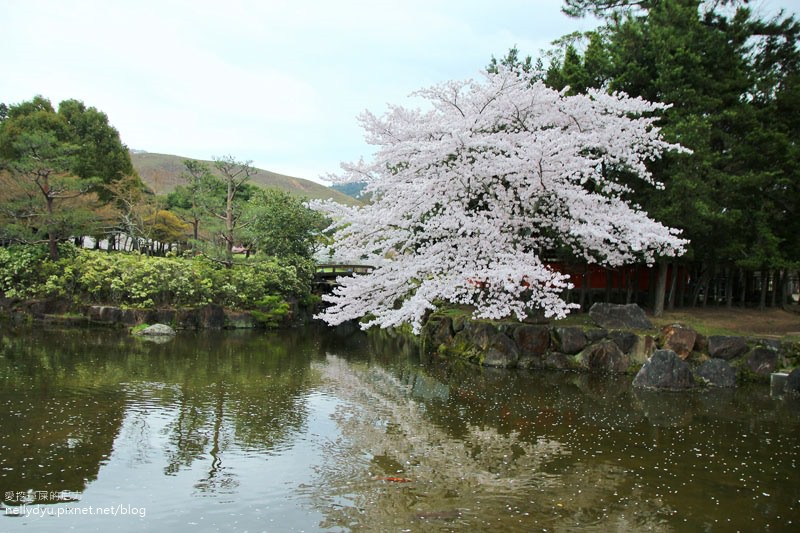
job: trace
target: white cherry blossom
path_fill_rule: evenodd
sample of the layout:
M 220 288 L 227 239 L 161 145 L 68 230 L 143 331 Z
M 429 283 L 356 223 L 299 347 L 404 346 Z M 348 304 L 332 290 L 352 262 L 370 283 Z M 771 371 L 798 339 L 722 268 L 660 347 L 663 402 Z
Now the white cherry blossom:
M 623 199 L 628 187 L 614 179 L 620 169 L 643 180 L 642 186 L 658 187 L 646 165 L 667 150 L 687 151 L 680 146 L 663 141 L 656 123 L 658 112 L 667 106 L 620 94 L 597 92 L 569 97 L 510 69 L 494 74 L 485 73 L 481 81 L 450 82 L 414 93 L 430 103 L 428 111 L 393 106 L 381 117 L 365 111 L 359 118 L 369 142 L 378 148 L 371 160 L 345 165 L 337 181 L 365 181 L 373 203 L 358 208 L 319 202 L 312 205 L 332 216 L 336 255 L 370 262 L 377 267 L 371 274 L 341 278 L 339 287 L 324 299 L 332 304 L 319 316 L 331 325 L 369 315 L 363 327 L 409 324 L 418 332 L 425 315 L 443 302 L 474 305 L 476 317 L 498 319 L 514 315 L 520 319 L 538 310 L 548 317 L 563 317 L 574 307 L 561 297 L 571 285 L 568 276 L 558 272 L 547 260 L 555 248 L 568 249 L 577 257 L 613 267 L 632 262 L 652 263 L 656 257 L 683 254 L 685 243 L 678 231 L 666 227 Z

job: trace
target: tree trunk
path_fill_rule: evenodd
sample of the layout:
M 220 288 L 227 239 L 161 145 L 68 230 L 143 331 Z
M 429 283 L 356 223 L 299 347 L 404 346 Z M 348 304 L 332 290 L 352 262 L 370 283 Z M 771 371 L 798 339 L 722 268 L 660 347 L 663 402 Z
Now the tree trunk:
M 700 263 L 699 270 L 697 277 L 697 283 L 692 293 L 691 306 L 694 307 L 698 305 L 699 298 L 702 291 L 705 299 L 706 294 L 703 291 L 705 282 L 707 275 L 707 270 L 706 266 L 702 263 Z
M 46 204 L 48 215 L 48 236 L 49 256 L 52 261 L 58 261 L 58 252 L 56 234 L 52 227 L 53 221 L 52 222 L 53 208 L 53 198 L 49 196 L 46 196 Z
M 768 274 L 766 270 L 762 268 L 760 279 L 761 282 L 759 300 L 758 309 L 762 311 L 766 309 L 766 299 L 768 280 Z
M 677 287 L 678 277 L 678 266 L 676 263 L 672 263 L 671 281 L 667 303 L 667 308 L 669 311 L 673 311 L 675 307 L 675 299 Z
M 740 289 L 740 295 L 739 304 L 742 308 L 746 307 L 747 291 L 747 276 L 745 271 L 742 267 L 739 269 Z
M 581 280 L 581 285 L 579 293 L 579 301 L 580 309 L 583 311 L 587 310 L 586 301 L 587 290 L 589 286 L 589 270 L 588 266 L 584 266 L 583 274 Z
M 770 275 L 772 288 L 770 298 L 770 307 L 775 309 L 777 301 L 777 294 L 779 290 L 779 283 L 780 271 L 776 270 L 771 270 Z
M 678 302 L 679 307 L 686 307 L 686 298 L 687 280 L 686 271 L 679 277 L 679 304 Z
M 780 270 L 780 280 L 779 305 L 782 309 L 787 305 L 788 301 L 789 291 L 788 292 L 789 270 Z
M 637 275 L 638 271 L 638 267 L 633 267 L 629 272 L 627 278 L 626 294 L 625 303 L 628 304 L 632 303 L 633 296 L 636 283 Z
M 662 316 L 664 309 L 664 304 L 667 276 L 667 269 L 668 265 L 667 262 L 662 260 L 658 265 L 658 276 L 656 284 L 656 288 L 654 306 L 653 310 L 654 316 L 658 317 Z
M 233 206 L 234 192 L 233 183 L 231 179 L 228 179 L 228 186 L 226 210 L 226 232 L 225 236 L 226 244 L 226 268 L 232 268 L 233 262 L 234 230 Z
M 613 273 L 609 268 L 605 269 L 606 276 L 605 303 L 611 303 L 612 290 L 613 278 L 612 279 Z
M 726 267 L 725 272 L 726 283 L 725 284 L 725 296 L 726 308 L 731 309 L 733 305 L 733 269 L 730 267 Z

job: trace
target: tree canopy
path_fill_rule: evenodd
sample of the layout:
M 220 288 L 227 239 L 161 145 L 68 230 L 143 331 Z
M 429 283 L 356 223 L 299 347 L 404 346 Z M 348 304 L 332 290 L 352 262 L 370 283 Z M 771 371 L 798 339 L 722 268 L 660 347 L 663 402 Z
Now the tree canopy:
M 579 94 L 591 87 L 624 93 L 670 104 L 662 122 L 665 139 L 679 142 L 694 152 L 690 158 L 668 154 L 649 168 L 667 187 L 667 194 L 654 195 L 645 188 L 631 197 L 658 220 L 681 229 L 692 244 L 686 258 L 693 260 L 699 277 L 708 277 L 714 270 L 727 269 L 727 283 L 731 285 L 731 269 L 737 267 L 748 270 L 797 269 L 800 265 L 797 200 L 800 196 L 798 169 L 798 88 L 800 60 L 800 25 L 793 16 L 779 15 L 770 20 L 757 19 L 744 1 L 709 3 L 696 0 L 672 0 L 646 1 L 567 0 L 564 11 L 574 16 L 593 14 L 606 22 L 590 35 L 582 56 L 570 40 L 546 74 L 547 84 Z
M 0 125 L 0 168 L 5 186 L 0 194 L 3 204 L 4 237 L 26 241 L 49 240 L 51 258 L 57 258 L 57 240 L 93 233 L 108 214 L 99 212 L 100 206 L 110 198 L 107 187 L 127 176 L 135 176 L 127 148 L 121 142 L 117 130 L 110 126 L 105 114 L 76 100 L 66 100 L 60 103 L 57 112 L 48 99 L 36 95 L 32 100 L 5 107 Z
M 394 106 L 381 118 L 367 112 L 360 117 L 369 142 L 379 147 L 372 161 L 347 166 L 343 180 L 367 181 L 373 204 L 355 208 L 316 203 L 334 218 L 336 252 L 364 258 L 378 266 L 371 274 L 341 279 L 341 285 L 327 300 L 333 304 L 320 317 L 332 324 L 368 315 L 373 317 L 363 325 L 394 326 L 408 321 L 418 330 L 425 315 L 443 301 L 475 305 L 477 317 L 498 318 L 514 315 L 521 319 L 537 309 L 547 316 L 563 317 L 573 306 L 562 299 L 562 291 L 570 286 L 568 278 L 546 262 L 548 253 L 563 247 L 585 260 L 614 266 L 635 260 L 651 262 L 657 257 L 681 254 L 686 241 L 624 199 L 630 189 L 610 170 L 620 170 L 657 188 L 646 163 L 668 150 L 682 151 L 678 145 L 662 141 L 654 115 L 665 106 L 602 91 L 589 91 L 587 95 L 566 96 L 538 82 L 532 83 L 523 70 L 497 65 L 494 73 L 487 73 L 481 81 L 450 82 L 415 93 L 431 104 L 427 113 Z

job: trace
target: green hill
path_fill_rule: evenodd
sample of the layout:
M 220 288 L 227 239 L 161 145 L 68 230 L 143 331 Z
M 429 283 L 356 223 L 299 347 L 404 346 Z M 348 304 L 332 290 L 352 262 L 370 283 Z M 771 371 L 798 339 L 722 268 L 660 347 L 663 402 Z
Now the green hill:
M 151 153 L 132 150 L 130 155 L 134 167 L 145 184 L 156 194 L 165 194 L 171 192 L 177 185 L 186 184 L 181 175 L 185 170 L 183 161 L 190 158 L 172 155 Z M 298 196 L 314 199 L 332 199 L 338 202 L 349 205 L 356 205 L 360 203 L 352 197 L 320 184 L 305 179 L 288 176 L 261 169 L 256 169 L 256 173 L 250 178 L 252 183 L 267 188 L 276 188 Z M 214 172 L 214 167 L 212 161 L 205 161 Z

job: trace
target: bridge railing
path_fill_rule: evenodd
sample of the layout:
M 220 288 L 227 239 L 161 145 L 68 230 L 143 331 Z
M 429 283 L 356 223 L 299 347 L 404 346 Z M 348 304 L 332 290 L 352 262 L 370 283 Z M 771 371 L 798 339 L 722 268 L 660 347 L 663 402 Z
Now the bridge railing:
M 370 265 L 356 264 L 317 264 L 315 272 L 315 277 L 319 279 L 330 279 L 342 276 L 347 276 L 357 274 L 367 274 L 374 270 L 374 267 Z

